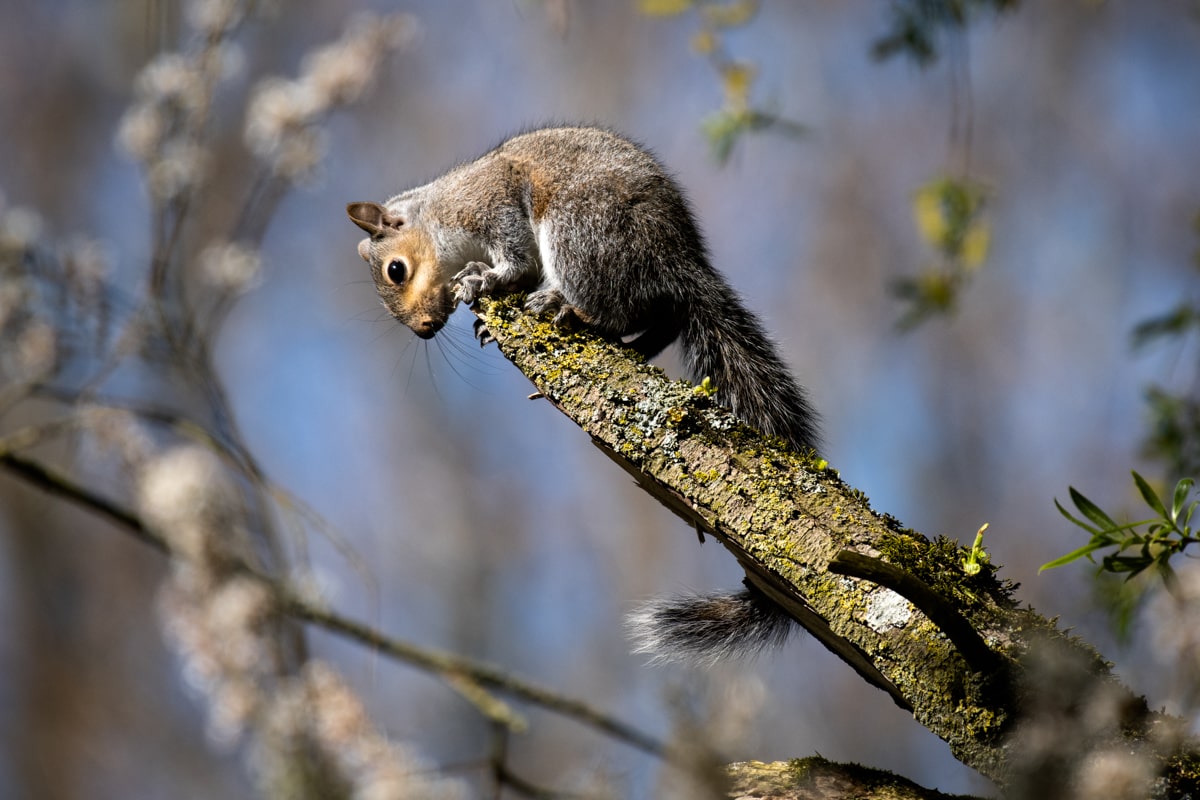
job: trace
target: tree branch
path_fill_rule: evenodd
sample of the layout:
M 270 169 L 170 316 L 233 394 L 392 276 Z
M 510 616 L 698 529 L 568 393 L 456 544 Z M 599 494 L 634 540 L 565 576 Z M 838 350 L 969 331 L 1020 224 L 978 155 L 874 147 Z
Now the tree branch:
M 980 798 L 962 795 L 950 795 L 923 787 L 893 773 L 852 764 L 836 764 L 818 756 L 783 762 L 741 762 L 730 765 L 730 797 L 763 800 L 914 800 L 980 800 Z
M 720 541 L 738 559 L 752 581 L 840 657 L 943 740 L 960 761 L 1003 784 L 1010 766 L 1006 740 L 1028 707 L 1039 702 L 1022 663 L 1034 649 L 1059 652 L 1082 666 L 1082 677 L 1116 687 L 1108 664 L 1087 644 L 1056 629 L 1052 621 L 1016 603 L 1010 585 L 997 579 L 992 564 L 971 576 L 962 569 L 963 548 L 943 537 L 932 541 L 871 508 L 867 497 L 813 457 L 798 455 L 739 422 L 699 388 L 670 380 L 626 350 L 584 332 L 567 333 L 522 312 L 520 296 L 481 301 L 474 310 L 504 353 L 533 383 L 539 393 L 582 428 L 597 446 L 677 515 Z M 1177 794 L 1200 791 L 1196 755 L 1178 752 L 1182 721 L 1149 711 L 1144 699 L 1119 686 L 1122 713 L 1102 735 L 1113 742 L 1155 743 L 1155 755 Z M 838 575 L 828 568 L 836 557 L 852 552 L 887 565 L 864 581 Z M 920 595 L 916 604 L 881 583 L 883 575 L 904 593 Z M 896 581 L 897 572 L 913 580 Z

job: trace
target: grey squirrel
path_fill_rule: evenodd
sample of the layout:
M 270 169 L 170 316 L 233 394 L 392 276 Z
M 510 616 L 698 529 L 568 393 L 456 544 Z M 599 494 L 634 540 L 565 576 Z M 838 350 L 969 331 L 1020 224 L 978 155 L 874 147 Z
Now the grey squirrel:
M 635 338 L 626 345 L 650 358 L 679 338 L 689 376 L 696 382 L 708 377 L 717 389 L 716 397 L 738 417 L 765 432 L 782 438 L 799 453 L 817 448 L 816 414 L 759 323 L 710 263 L 702 236 L 680 188 L 649 152 L 617 133 L 594 127 L 551 127 L 517 135 L 474 161 L 462 164 L 435 180 L 392 197 L 383 204 L 359 202 L 346 206 L 351 220 L 370 235 L 357 245 L 387 310 L 422 338 L 432 338 L 443 326 L 459 300 L 469 305 L 482 296 L 528 289 L 527 310 L 553 314 L 556 325 L 582 324 L 608 337 Z M 739 593 L 657 600 L 631 616 L 630 627 L 637 650 L 660 658 L 705 661 L 756 650 L 784 638 L 793 621 L 781 608 L 748 584 Z

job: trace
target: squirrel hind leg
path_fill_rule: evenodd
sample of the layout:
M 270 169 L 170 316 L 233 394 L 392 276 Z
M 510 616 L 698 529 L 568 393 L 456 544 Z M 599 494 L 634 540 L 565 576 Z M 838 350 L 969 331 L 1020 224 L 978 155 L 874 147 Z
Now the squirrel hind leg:
M 553 314 L 553 324 L 557 327 L 572 330 L 576 330 L 593 325 L 592 317 L 578 307 L 568 302 L 560 290 L 552 288 L 540 290 L 530 293 L 526 300 L 525 309 L 533 314 Z
M 633 652 L 651 655 L 651 664 L 679 661 L 708 667 L 724 658 L 750 656 L 783 643 L 794 627 L 794 621 L 784 610 L 756 589 L 749 586 L 741 591 L 703 596 L 662 597 L 644 605 L 627 618 L 626 627 L 634 645 Z

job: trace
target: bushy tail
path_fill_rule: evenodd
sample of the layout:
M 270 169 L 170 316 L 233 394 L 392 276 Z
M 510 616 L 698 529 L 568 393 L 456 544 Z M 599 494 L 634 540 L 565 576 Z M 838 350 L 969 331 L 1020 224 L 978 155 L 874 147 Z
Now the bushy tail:
M 751 655 L 783 642 L 793 628 L 793 621 L 782 608 L 747 583 L 743 591 L 703 596 L 682 596 L 657 599 L 643 606 L 627 618 L 627 628 L 636 653 L 651 654 L 653 662 L 684 661 L 708 666 L 726 657 Z
M 764 432 L 781 437 L 799 452 L 819 447 L 818 419 L 803 390 L 791 375 L 756 317 L 744 307 L 737 295 L 714 274 L 709 284 L 698 283 L 681 336 L 681 341 L 691 376 L 697 382 L 708 376 L 717 391 L 715 399 L 731 409 L 735 416 Z
M 707 376 L 716 388 L 716 399 L 731 409 L 734 415 L 764 432 L 781 437 L 797 452 L 818 449 L 817 417 L 804 392 L 791 375 L 758 320 L 742 304 L 737 295 L 714 273 L 701 269 L 680 338 L 691 377 L 698 382 Z M 781 607 L 747 583 L 747 588 L 737 593 L 660 599 L 641 608 L 629 618 L 628 625 L 637 652 L 654 654 L 654 661 L 682 660 L 707 665 L 725 657 L 752 654 L 783 641 L 795 622 Z

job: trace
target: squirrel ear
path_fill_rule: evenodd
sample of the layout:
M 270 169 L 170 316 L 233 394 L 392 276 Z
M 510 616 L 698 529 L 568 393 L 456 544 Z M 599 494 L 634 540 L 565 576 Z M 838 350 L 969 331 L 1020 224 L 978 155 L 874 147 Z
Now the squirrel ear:
M 387 228 L 398 229 L 404 224 L 403 218 L 398 214 L 385 208 L 379 204 L 371 202 L 359 202 L 347 204 L 347 213 L 353 222 L 372 236 L 378 236 L 383 234 Z
M 359 227 L 372 236 L 376 236 L 382 233 L 386 224 L 385 220 L 387 213 L 383 206 L 372 202 L 349 203 L 346 208 L 348 216 Z

